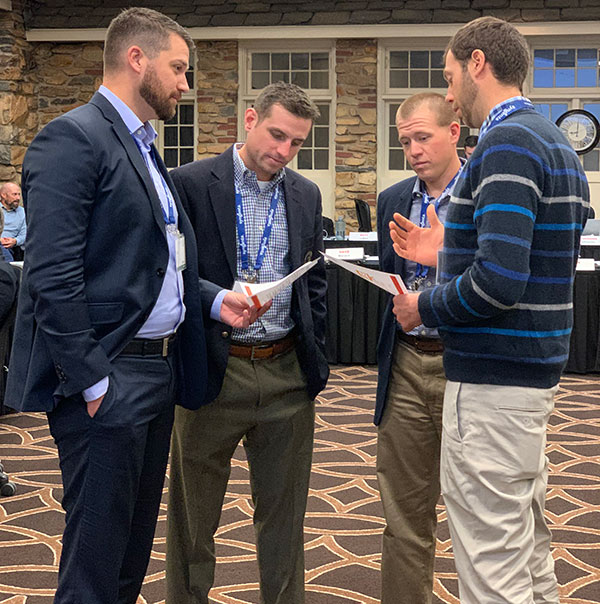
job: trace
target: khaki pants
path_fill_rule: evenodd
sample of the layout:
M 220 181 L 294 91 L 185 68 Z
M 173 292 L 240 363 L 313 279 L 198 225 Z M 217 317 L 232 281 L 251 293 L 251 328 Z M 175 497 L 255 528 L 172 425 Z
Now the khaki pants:
M 291 351 L 273 359 L 255 361 L 230 357 L 222 391 L 214 401 L 196 411 L 177 408 L 172 443 L 167 534 L 167 604 L 207 604 L 209 591 L 214 581 L 215 559 L 214 534 L 218 527 L 233 454 L 242 439 L 249 466 L 261 591 L 261 604 L 303 604 L 304 597 L 303 522 L 307 499 L 314 431 L 314 401 L 309 399 L 295 351 Z
M 442 451 L 441 456 L 441 485 L 447 512 L 459 582 L 460 599 L 463 604 L 557 604 L 559 600 L 553 560 L 550 551 L 551 535 L 543 516 L 547 481 L 547 460 L 545 452 L 547 422 L 553 407 L 556 387 L 545 389 L 448 382 L 444 404 Z
M 382 547 L 382 604 L 426 604 L 431 603 L 437 520 L 436 507 L 439 497 L 439 460 L 442 424 L 442 406 L 446 381 L 443 368 L 442 354 L 422 354 L 403 341 L 397 342 L 385 410 L 378 430 L 377 453 L 377 474 L 386 523 Z

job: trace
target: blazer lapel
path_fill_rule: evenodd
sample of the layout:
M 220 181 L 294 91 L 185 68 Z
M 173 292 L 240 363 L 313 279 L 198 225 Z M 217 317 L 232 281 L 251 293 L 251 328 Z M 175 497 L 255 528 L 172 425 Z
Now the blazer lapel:
M 210 200 L 216 219 L 227 262 L 233 278 L 237 278 L 237 249 L 236 238 L 234 174 L 233 169 L 233 155 L 232 148 L 230 148 L 219 157 L 211 174 L 211 180 L 208 185 L 208 192 Z
M 302 264 L 301 253 L 300 229 L 296 226 L 301 224 L 302 218 L 302 210 L 299 191 L 298 191 L 295 180 L 288 170 L 284 179 L 284 189 L 286 208 L 291 269 L 294 270 Z
M 116 135 L 125 149 L 130 160 L 138 174 L 143 184 L 149 199 L 153 215 L 157 223 L 163 232 L 165 231 L 164 217 L 163 217 L 161 205 L 157 192 L 143 157 L 131 134 L 118 113 L 111 103 L 101 93 L 95 93 L 90 102 L 99 107 L 103 114 L 112 124 L 113 129 Z M 152 151 L 157 158 L 158 154 L 152 146 Z M 161 160 L 156 162 L 160 168 Z

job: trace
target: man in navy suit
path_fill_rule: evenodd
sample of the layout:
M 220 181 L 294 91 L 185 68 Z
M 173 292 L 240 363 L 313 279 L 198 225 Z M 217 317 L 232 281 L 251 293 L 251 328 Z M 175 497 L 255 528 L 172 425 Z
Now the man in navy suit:
M 274 298 L 272 306 L 248 329 L 228 328 L 240 302 L 230 290 L 235 280 L 265 282 L 280 279 L 309 260 L 318 258 L 322 245 L 321 197 L 317 186 L 285 166 L 297 154 L 319 112 L 303 90 L 292 84 L 277 83 L 266 87 L 245 115 L 246 142 L 232 147 L 219 156 L 183 166 L 173 172 L 173 179 L 200 243 L 199 264 L 201 296 L 207 322 L 209 364 L 208 405 L 196 411 L 177 409 L 172 446 L 167 537 L 167 603 L 172 604 L 207 604 L 215 567 L 214 534 L 217 528 L 230 471 L 231 458 L 239 442 L 243 441 L 249 465 L 260 578 L 261 600 L 265 604 L 300 604 L 304 599 L 303 519 L 306 506 L 314 430 L 314 398 L 327 382 L 328 368 L 325 356 L 325 270 L 322 261 Z
M 377 474 L 386 521 L 382 552 L 382 604 L 431 603 L 436 531 L 436 505 L 440 495 L 439 464 L 442 427 L 442 406 L 446 381 L 443 367 L 442 344 L 436 331 L 420 326 L 405 334 L 393 314 L 393 301 L 391 297 L 384 317 L 378 349 L 379 374 L 374 424 L 378 425 Z M 460 126 L 451 108 L 441 94 L 423 93 L 409 98 L 399 107 L 396 118 L 399 140 L 405 155 L 416 175 L 388 188 L 379 195 L 377 209 L 379 258 L 382 271 L 399 274 L 410 289 L 429 287 L 435 283 L 435 268 L 404 260 L 395 253 L 389 233 L 389 225 L 399 213 L 407 219 L 407 229 L 413 224 L 428 228 L 431 219 L 434 232 L 443 232 L 439 221 L 444 219 L 452 191 L 461 163 L 456 150 Z
M 64 489 L 63 506 L 66 513 L 56 604 L 135 604 L 147 568 L 162 491 L 175 403 L 194 408 L 203 403 L 206 391 L 206 352 L 199 296 L 195 238 L 164 164 L 152 144 L 156 134 L 148 120 L 172 118 L 180 95 L 188 89 L 185 74 L 193 41 L 177 23 L 155 11 L 135 7 L 118 15 L 108 28 L 104 52 L 104 82 L 90 102 L 52 121 L 34 139 L 24 161 L 23 190 L 28 216 L 28 253 L 25 261 L 6 398 L 7 404 L 19 410 L 47 412 L 50 429 L 58 448 Z

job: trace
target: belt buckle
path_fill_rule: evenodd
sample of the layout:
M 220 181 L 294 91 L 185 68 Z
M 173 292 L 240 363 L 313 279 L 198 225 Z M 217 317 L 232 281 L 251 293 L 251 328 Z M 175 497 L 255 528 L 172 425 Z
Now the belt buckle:
M 162 351 L 161 356 L 163 357 L 167 357 L 168 355 L 169 341 L 169 336 L 162 338 Z

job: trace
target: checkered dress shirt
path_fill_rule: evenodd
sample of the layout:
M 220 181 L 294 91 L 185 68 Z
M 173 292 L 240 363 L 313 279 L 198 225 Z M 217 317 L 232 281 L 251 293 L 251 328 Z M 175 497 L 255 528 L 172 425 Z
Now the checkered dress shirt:
M 233 153 L 234 171 L 234 179 L 241 193 L 249 253 L 249 268 L 254 268 L 274 188 L 280 186 L 280 198 L 276 209 L 273 226 L 263 264 L 258 273 L 258 282 L 263 283 L 281 279 L 290 273 L 288 228 L 286 214 L 286 205 L 283 184 L 285 176 L 285 168 L 281 169 L 261 192 L 256 174 L 245 166 L 238 152 L 239 144 L 235 144 Z M 277 340 L 288 334 L 294 326 L 290 313 L 291 308 L 292 286 L 290 285 L 275 297 L 271 308 L 259 319 L 247 329 L 233 328 L 232 340 L 249 343 Z M 236 235 L 237 271 L 240 276 L 242 269 L 241 256 L 239 246 L 239 241 Z

